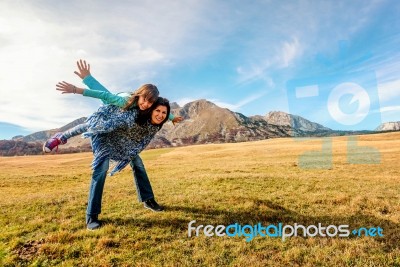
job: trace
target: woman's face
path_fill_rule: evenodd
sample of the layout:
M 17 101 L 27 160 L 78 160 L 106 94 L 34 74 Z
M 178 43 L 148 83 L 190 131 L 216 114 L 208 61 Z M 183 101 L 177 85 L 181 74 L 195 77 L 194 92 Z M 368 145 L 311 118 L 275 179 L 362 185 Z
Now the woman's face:
M 154 124 L 161 124 L 165 119 L 167 115 L 167 107 L 165 106 L 159 105 L 161 106 L 157 106 L 152 112 L 151 117 L 151 123 Z
M 150 102 L 142 96 L 140 94 L 138 101 L 138 105 L 139 109 L 143 111 L 151 107 L 153 103 L 151 102 Z

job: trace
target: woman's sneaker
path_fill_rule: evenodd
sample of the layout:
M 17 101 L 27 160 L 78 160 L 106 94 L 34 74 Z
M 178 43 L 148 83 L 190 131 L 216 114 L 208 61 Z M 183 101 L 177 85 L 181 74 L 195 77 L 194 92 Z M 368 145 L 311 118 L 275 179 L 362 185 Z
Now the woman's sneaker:
M 152 199 L 150 199 L 146 201 L 144 201 L 144 207 L 151 210 L 155 212 L 160 212 L 164 210 L 164 208 L 157 203 L 153 197 Z
M 101 223 L 98 219 L 98 215 L 86 215 L 86 219 L 87 229 L 90 230 L 95 230 L 101 227 Z
M 57 152 L 58 150 L 58 146 L 61 145 L 65 144 L 67 143 L 66 139 L 64 142 L 61 138 L 62 134 L 61 132 L 58 132 L 46 141 L 43 146 L 43 152 L 48 153 L 50 153 L 55 147 Z

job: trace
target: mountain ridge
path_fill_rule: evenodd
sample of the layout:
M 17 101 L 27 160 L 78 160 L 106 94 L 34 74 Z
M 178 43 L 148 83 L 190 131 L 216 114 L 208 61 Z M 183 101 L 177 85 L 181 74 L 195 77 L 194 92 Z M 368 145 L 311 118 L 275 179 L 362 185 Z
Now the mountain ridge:
M 386 122 L 379 125 L 375 130 L 376 131 L 399 131 L 400 129 L 400 121 L 396 121 L 398 122 Z
M 257 115 L 248 117 L 240 113 L 219 106 L 205 99 L 201 99 L 187 103 L 182 108 L 175 102 L 171 102 L 171 112 L 176 116 L 182 116 L 184 120 L 174 126 L 172 123 L 166 123 L 153 139 L 147 148 L 155 148 L 181 146 L 197 144 L 243 142 L 261 140 L 271 138 L 302 136 L 314 136 L 319 137 L 352 134 L 361 134 L 370 133 L 374 131 L 341 131 L 333 130 L 322 125 L 308 120 L 300 116 L 287 113 L 280 111 L 270 111 L 265 116 Z M 37 147 L 42 145 L 47 139 L 55 133 L 64 131 L 84 122 L 86 118 L 82 117 L 67 124 L 59 128 L 41 131 L 24 136 L 18 136 L 13 138 L 13 140 L 4 140 L 0 141 L 0 155 L 23 154 L 24 147 L 30 147 L 32 151 L 38 151 Z M 61 146 L 59 152 L 66 153 L 86 151 L 90 151 L 90 144 L 88 139 L 82 139 L 79 135 L 69 139 L 67 144 Z M 8 147 L 13 147 L 13 153 L 3 151 Z M 17 150 L 15 147 L 21 147 Z M 17 142 L 12 144 L 9 142 Z

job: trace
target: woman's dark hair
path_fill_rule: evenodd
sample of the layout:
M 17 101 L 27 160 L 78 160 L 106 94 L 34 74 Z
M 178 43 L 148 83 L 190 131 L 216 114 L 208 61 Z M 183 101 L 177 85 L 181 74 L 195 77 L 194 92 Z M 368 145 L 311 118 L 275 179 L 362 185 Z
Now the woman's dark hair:
M 150 109 L 143 111 L 139 110 L 139 115 L 137 120 L 137 124 L 142 125 L 148 122 L 151 122 L 151 116 L 153 111 L 159 106 L 165 106 L 167 109 L 167 114 L 165 119 L 159 124 L 156 125 L 160 127 L 158 128 L 161 129 L 164 123 L 168 121 L 171 109 L 170 106 L 168 99 L 162 97 L 158 97 Z

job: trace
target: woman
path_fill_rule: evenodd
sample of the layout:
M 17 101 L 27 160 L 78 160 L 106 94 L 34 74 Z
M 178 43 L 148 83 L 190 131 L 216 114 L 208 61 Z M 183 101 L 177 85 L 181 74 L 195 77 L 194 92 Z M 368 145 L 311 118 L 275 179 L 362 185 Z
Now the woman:
M 87 121 L 89 126 L 87 132 L 83 135 L 91 138 L 92 149 L 94 154 L 92 165 L 93 170 L 92 179 L 89 192 L 89 196 L 86 219 L 87 227 L 90 230 L 98 229 L 101 225 L 97 215 L 101 213 L 101 204 L 104 185 L 110 161 L 117 163 L 109 175 L 112 175 L 121 170 L 127 165 L 134 160 L 139 153 L 148 145 L 154 136 L 168 119 L 170 112 L 170 106 L 167 99 L 159 97 L 152 107 L 149 113 L 138 116 L 138 111 L 135 109 L 125 111 L 113 105 L 102 106 L 99 110 L 89 117 Z M 153 198 L 149 200 L 148 205 L 157 204 Z

